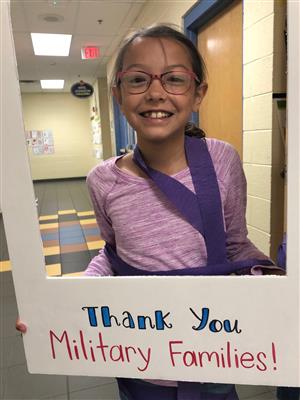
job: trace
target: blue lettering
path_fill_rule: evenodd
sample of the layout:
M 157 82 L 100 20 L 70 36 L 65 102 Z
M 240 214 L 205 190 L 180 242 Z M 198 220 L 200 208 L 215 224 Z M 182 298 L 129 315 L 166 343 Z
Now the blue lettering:
M 90 326 L 96 327 L 98 326 L 97 321 L 97 319 L 95 311 L 98 307 L 86 306 L 87 307 L 82 307 L 82 310 L 88 310 L 88 314 Z
M 138 328 L 142 330 L 146 329 L 146 320 L 150 321 L 149 322 L 149 326 L 150 324 L 151 329 L 153 329 L 155 328 L 155 324 L 154 326 L 151 319 L 149 316 L 139 316 L 137 317 L 138 321 Z
M 201 319 L 191 307 L 190 310 L 195 317 L 200 321 L 200 323 L 198 327 L 194 326 L 191 328 L 198 331 L 204 329 L 206 326 L 208 321 L 209 313 L 209 309 L 207 308 L 202 308 L 202 314 Z
M 123 319 L 122 324 L 125 328 L 129 328 L 133 329 L 135 328 L 135 324 L 133 319 L 131 315 L 128 311 L 124 311 L 122 314 L 122 315 L 126 315 L 127 313 L 127 316 Z M 128 322 L 128 324 L 125 323 Z
M 167 318 L 170 314 L 170 312 L 164 315 L 163 314 L 161 310 L 157 310 L 159 311 L 155 311 L 156 329 L 159 330 L 164 330 L 165 327 L 170 329 L 171 327 L 172 329 L 172 325 L 171 323 L 167 323 L 165 322 L 165 318 Z
M 192 326 L 192 329 L 198 331 L 202 330 L 207 327 L 207 323 L 209 330 L 213 333 L 217 333 L 223 330 L 228 333 L 232 333 L 233 332 L 238 333 L 238 334 L 242 332 L 242 330 L 238 328 L 238 320 L 235 320 L 233 324 L 230 320 L 226 319 L 223 321 L 216 319 L 214 319 L 209 322 L 209 312 L 210 314 L 209 308 L 204 307 L 201 311 L 203 313 L 199 316 L 191 307 L 190 310 L 195 317 L 200 322 L 198 326 Z
M 110 310 L 108 306 L 103 306 L 102 308 L 101 306 L 101 310 L 102 322 L 104 327 L 111 327 L 112 325 L 111 321 L 114 320 L 117 326 L 119 326 L 121 325 L 118 320 L 116 316 L 110 314 Z

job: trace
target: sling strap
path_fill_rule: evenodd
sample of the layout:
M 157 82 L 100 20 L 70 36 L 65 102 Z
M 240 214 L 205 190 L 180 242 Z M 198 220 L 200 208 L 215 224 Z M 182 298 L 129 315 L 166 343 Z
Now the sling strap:
M 222 205 L 217 179 L 212 160 L 209 153 L 205 140 L 199 138 L 189 137 L 185 137 L 185 149 L 195 191 L 196 195 L 182 184 L 175 179 L 167 175 L 148 167 L 144 161 L 140 150 L 136 147 L 134 153 L 134 160 L 139 167 L 149 176 L 170 201 L 181 213 L 190 224 L 201 233 L 204 238 L 207 250 L 208 260 L 207 265 L 164 271 L 149 271 L 130 265 L 120 258 L 117 253 L 116 248 L 108 243 L 106 243 L 104 251 L 109 260 L 116 275 L 127 276 L 144 276 L 151 275 L 166 276 L 227 275 L 242 270 L 249 269 L 255 265 L 260 265 L 269 266 L 274 264 L 269 260 L 248 259 L 240 261 L 230 262 L 226 260 L 226 239 L 223 222 Z
M 207 252 L 207 264 L 210 265 L 226 262 L 226 237 L 224 228 L 221 198 L 216 175 L 212 160 L 205 141 L 206 140 L 195 137 L 190 137 L 185 135 L 185 149 L 187 160 L 196 194 L 191 191 L 185 186 L 174 178 L 152 168 L 146 165 L 138 146 L 135 147 L 133 159 L 136 164 L 149 176 L 168 199 L 179 211 L 183 216 L 195 229 L 201 233 L 205 241 Z
M 154 181 L 157 186 L 167 198 L 180 212 L 185 219 L 199 232 L 204 236 L 204 229 L 196 195 L 185 186 L 175 179 L 146 165 L 138 147 L 136 145 L 134 152 L 133 160 L 143 172 Z
M 117 253 L 115 247 L 107 243 L 105 244 L 104 251 L 112 266 L 115 275 L 120 276 L 149 276 L 153 275 L 158 276 L 201 276 L 224 275 L 228 275 L 236 272 L 240 270 L 249 269 L 255 265 L 270 266 L 274 264 L 269 260 L 248 259 L 246 260 L 231 262 L 226 262 L 210 265 L 176 269 L 175 270 L 159 271 L 151 271 L 138 268 L 130 265 L 120 258 Z

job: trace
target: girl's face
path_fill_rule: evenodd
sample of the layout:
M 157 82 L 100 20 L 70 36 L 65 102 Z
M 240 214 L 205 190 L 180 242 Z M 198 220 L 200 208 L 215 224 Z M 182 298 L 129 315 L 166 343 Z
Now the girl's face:
M 183 135 L 185 126 L 189 119 L 192 111 L 197 111 L 206 91 L 206 85 L 197 86 L 193 78 L 188 91 L 183 94 L 171 94 L 166 92 L 158 79 L 154 79 L 149 87 L 144 93 L 138 94 L 132 94 L 128 93 L 122 84 L 118 87 L 114 87 L 114 94 L 121 107 L 121 109 L 130 124 L 137 132 L 138 143 L 145 142 L 155 142 L 167 140 L 179 135 Z M 168 38 L 137 38 L 130 46 L 125 54 L 123 62 L 123 71 L 140 71 L 159 76 L 164 73 L 170 71 L 192 71 L 192 66 L 189 54 L 185 47 L 176 41 Z

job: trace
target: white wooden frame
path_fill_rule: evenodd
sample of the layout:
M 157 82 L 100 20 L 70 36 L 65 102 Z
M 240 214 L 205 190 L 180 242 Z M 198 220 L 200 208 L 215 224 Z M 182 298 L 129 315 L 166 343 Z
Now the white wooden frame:
M 2 91 L 1 114 L 1 156 L 2 162 L 1 185 L 2 197 L 1 202 L 20 317 L 28 326 L 28 333 L 23 337 L 29 372 L 34 373 L 171 379 L 192 381 L 300 386 L 299 277 L 300 264 L 299 205 L 300 200 L 299 163 L 300 154 L 299 137 L 300 128 L 299 123 L 299 40 L 300 2 L 290 0 L 288 4 L 289 41 L 288 46 L 288 121 L 289 128 L 288 167 L 288 250 L 287 258 L 288 274 L 284 277 L 267 276 L 259 277 L 181 277 L 65 278 L 46 278 L 45 268 L 34 195 L 25 143 L 20 94 L 9 13 L 9 2 L 1 1 L 1 85 Z M 110 307 L 110 312 L 120 317 L 125 310 L 131 313 L 137 326 L 137 316 L 150 315 L 154 321 L 155 310 L 158 324 L 155 329 L 145 329 L 118 327 L 103 327 L 100 311 L 105 306 Z M 200 316 L 209 310 L 209 320 L 211 324 L 197 331 L 191 327 L 200 325 L 190 308 Z M 86 307 L 97 307 L 98 326 L 94 327 L 90 324 Z M 129 313 L 122 316 L 127 317 L 123 324 L 129 325 Z M 218 329 L 222 327 L 221 332 L 212 332 L 214 326 Z M 159 329 L 159 322 L 164 322 L 164 329 Z M 159 310 L 165 317 L 162 321 L 159 317 Z M 99 338 L 103 340 L 104 347 L 99 345 Z M 231 326 L 234 332 L 227 332 Z

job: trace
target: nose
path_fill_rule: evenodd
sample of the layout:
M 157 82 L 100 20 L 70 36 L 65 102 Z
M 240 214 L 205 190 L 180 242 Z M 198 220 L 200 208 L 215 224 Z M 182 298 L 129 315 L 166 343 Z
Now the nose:
M 163 87 L 159 77 L 154 76 L 156 77 L 153 77 L 152 81 L 146 93 L 146 98 L 149 100 L 163 100 L 165 99 L 167 94 Z

